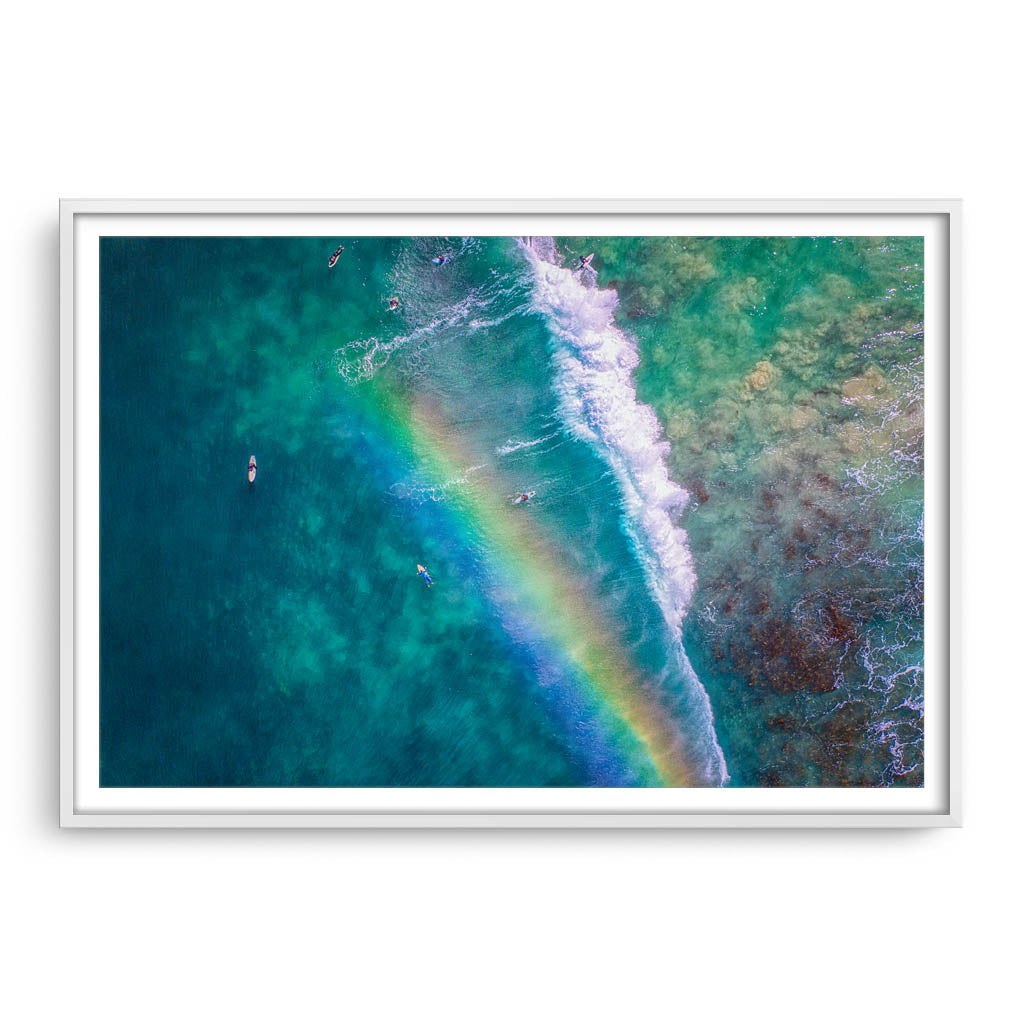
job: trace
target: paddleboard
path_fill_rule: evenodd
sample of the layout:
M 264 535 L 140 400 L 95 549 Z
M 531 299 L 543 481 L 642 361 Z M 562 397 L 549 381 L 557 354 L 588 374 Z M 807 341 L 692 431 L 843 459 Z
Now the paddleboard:
M 250 484 L 254 482 L 256 476 L 257 466 L 254 454 L 250 459 L 248 465 L 248 480 Z

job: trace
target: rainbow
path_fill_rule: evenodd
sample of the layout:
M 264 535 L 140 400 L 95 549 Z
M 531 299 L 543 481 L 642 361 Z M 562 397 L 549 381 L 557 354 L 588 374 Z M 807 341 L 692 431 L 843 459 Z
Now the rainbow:
M 526 517 L 488 488 L 476 486 L 461 490 L 458 503 L 459 531 L 473 542 L 514 597 L 516 617 L 549 648 L 555 648 L 572 670 L 572 676 L 587 692 L 579 695 L 584 703 L 601 708 L 604 718 L 612 717 L 615 732 L 626 733 L 620 750 L 641 748 L 649 765 L 642 773 L 651 784 L 677 787 L 694 785 L 695 771 L 687 759 L 684 741 L 665 707 L 661 705 L 639 671 L 624 656 L 610 628 L 584 587 L 566 571 L 565 562 Z M 454 479 L 473 461 L 436 407 L 422 395 L 389 393 L 376 384 L 357 388 L 368 401 L 367 412 L 394 455 L 406 456 L 419 469 L 438 481 Z

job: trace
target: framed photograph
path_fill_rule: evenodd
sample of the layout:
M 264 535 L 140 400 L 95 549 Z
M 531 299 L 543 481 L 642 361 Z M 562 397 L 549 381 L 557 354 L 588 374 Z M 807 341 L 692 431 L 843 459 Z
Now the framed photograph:
M 958 340 L 960 203 L 953 201 L 69 201 L 61 203 L 61 825 L 79 827 L 897 827 L 959 824 L 958 533 Z

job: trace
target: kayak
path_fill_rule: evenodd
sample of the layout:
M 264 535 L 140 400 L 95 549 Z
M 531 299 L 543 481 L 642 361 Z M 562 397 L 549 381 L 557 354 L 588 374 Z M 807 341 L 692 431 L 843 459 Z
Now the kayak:
M 248 479 L 249 483 L 253 483 L 255 480 L 257 470 L 257 466 L 254 454 L 250 459 L 248 465 Z
M 337 262 L 341 254 L 344 249 L 344 246 L 339 246 L 338 248 L 329 259 L 328 263 L 328 267 L 333 268 Z

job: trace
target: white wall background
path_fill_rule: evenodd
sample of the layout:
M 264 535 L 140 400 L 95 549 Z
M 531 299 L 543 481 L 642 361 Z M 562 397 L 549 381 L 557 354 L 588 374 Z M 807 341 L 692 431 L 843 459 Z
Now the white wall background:
M 812 1021 L 1008 1019 L 1020 1010 L 1009 985 L 1020 964 L 1019 735 L 1022 675 L 1016 648 L 1020 472 L 1014 455 L 1021 405 L 1020 14 L 1009 4 L 759 2 L 752 4 L 567 3 L 346 5 L 342 3 L 100 3 L 12 5 L 5 14 L 1 64 L 3 201 L 0 312 L 5 359 L 3 408 L 3 696 L 0 749 L 5 837 L 0 845 L 0 1012 L 10 1021 L 777 1020 Z M 66 196 L 965 197 L 964 552 L 967 799 L 964 830 L 910 834 L 60 834 L 56 822 L 57 197 Z

